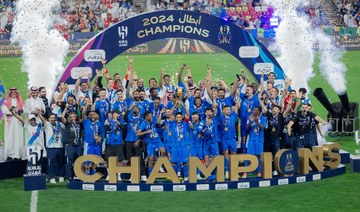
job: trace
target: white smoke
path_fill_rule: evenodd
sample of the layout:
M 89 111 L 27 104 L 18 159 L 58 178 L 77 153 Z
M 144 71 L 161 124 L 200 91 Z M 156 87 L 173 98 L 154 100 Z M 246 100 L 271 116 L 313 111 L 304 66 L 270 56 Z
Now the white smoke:
M 319 66 L 321 73 L 326 79 L 331 86 L 337 94 L 341 95 L 346 92 L 346 78 L 345 80 L 346 67 L 342 60 L 342 56 L 344 52 L 343 50 L 335 45 L 332 38 L 328 35 L 327 35 L 321 30 L 314 30 L 314 36 L 318 42 L 318 45 L 320 57 L 320 62 Z
M 284 70 L 285 74 L 292 79 L 292 87 L 296 89 L 304 87 L 309 91 L 308 81 L 313 75 L 313 67 L 315 52 L 313 48 L 318 43 L 320 58 L 320 62 L 319 66 L 321 72 L 325 77 L 329 83 L 338 94 L 343 94 L 346 90 L 346 82 L 345 77 L 346 67 L 341 60 L 343 52 L 340 48 L 336 47 L 330 36 L 325 34 L 321 29 L 313 29 L 308 15 L 302 12 L 298 12 L 298 9 L 311 4 L 310 0 L 264 0 L 268 4 L 274 6 L 275 10 L 275 15 L 280 17 L 281 21 L 276 33 L 276 41 L 272 49 L 277 49 L 280 54 L 278 61 Z
M 64 58 L 65 58 L 69 48 L 69 44 L 63 37 L 54 27 L 54 21 L 59 19 L 59 15 L 55 15 L 54 13 L 59 13 L 60 9 L 60 0 L 19 0 L 16 4 L 16 15 L 14 20 L 14 24 L 11 36 L 11 41 L 19 43 L 22 51 L 23 64 L 22 65 L 22 70 L 28 73 L 28 87 L 33 86 L 41 87 L 42 86 L 46 87 L 48 98 L 52 95 L 51 93 L 54 86 L 57 74 L 61 73 L 63 69 Z
M 279 58 L 277 58 L 286 75 L 292 79 L 292 88 L 297 89 L 304 87 L 309 90 L 308 81 L 313 75 L 313 69 L 314 53 L 312 49 L 314 41 L 310 31 L 310 23 L 306 15 L 300 15 L 296 10 L 297 7 L 302 4 L 302 0 L 266 0 L 266 2 L 275 7 L 275 15 L 280 17 L 281 21 L 277 30 L 276 31 L 276 45 L 280 54 Z

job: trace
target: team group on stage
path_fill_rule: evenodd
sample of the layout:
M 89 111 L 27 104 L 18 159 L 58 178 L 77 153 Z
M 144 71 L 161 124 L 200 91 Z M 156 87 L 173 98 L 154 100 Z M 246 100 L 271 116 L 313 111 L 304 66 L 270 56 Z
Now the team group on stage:
M 128 68 L 124 77 L 117 73 L 111 79 L 106 66 L 106 60 L 102 60 L 103 70 L 97 70 L 93 85 L 90 84 L 90 76 L 85 76 L 81 73 L 74 86 L 74 90 L 69 90 L 67 83 L 61 82 L 51 101 L 46 98 L 46 88 L 31 87 L 28 98 L 23 102 L 16 88 L 11 88 L 2 107 L 5 118 L 5 156 L 8 161 L 21 158 L 21 149 L 25 140 L 25 146 L 40 150 L 47 159 L 50 182 L 55 183 L 58 176 L 61 183 L 65 178 L 71 180 L 74 176 L 72 169 L 74 161 L 83 154 L 105 155 L 105 159 L 117 155 L 120 167 L 130 165 L 131 156 L 140 156 L 141 180 L 146 181 L 158 157 L 168 157 L 176 173 L 186 181 L 188 177 L 188 156 L 197 156 L 207 166 L 213 157 L 222 154 L 225 158 L 225 176 L 228 177 L 228 154 L 245 153 L 259 156 L 263 151 L 275 153 L 282 148 L 295 149 L 304 147 L 308 148 L 317 145 L 317 131 L 321 134 L 319 123 L 326 124 L 326 122 L 312 112 L 312 107 L 306 96 L 307 89 L 291 90 L 291 79 L 285 79 L 285 88 L 279 90 L 274 73 L 263 74 L 259 87 L 256 83 L 250 84 L 244 70 L 241 74 L 234 75 L 234 81 L 229 87 L 223 80 L 213 81 L 210 67 L 208 66 L 205 78 L 195 85 L 189 66 L 183 64 L 177 76 L 177 85 L 172 84 L 170 76 L 161 69 L 159 83 L 154 77 L 148 80 L 149 87 L 145 87 L 143 79 L 139 78 L 134 70 L 132 57 L 130 56 Z M 84 168 L 88 174 L 94 174 L 97 166 L 88 162 Z M 246 178 L 248 173 L 243 173 L 241 177 Z M 260 165 L 256 174 L 260 175 Z M 201 178 L 200 172 L 197 178 Z

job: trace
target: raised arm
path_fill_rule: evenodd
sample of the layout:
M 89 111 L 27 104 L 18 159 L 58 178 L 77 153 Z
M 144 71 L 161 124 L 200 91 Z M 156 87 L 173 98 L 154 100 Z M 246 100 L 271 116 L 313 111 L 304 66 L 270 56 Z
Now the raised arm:
M 83 107 L 82 116 L 82 120 L 85 120 L 87 118 L 86 113 L 88 109 L 89 105 L 90 104 L 86 104 L 84 108 Z
M 67 108 L 68 110 L 68 104 L 66 104 L 65 108 L 62 113 L 61 116 L 61 120 L 64 125 L 66 122 L 66 117 L 65 119 Z
M 84 77 L 85 73 L 81 72 L 83 73 L 79 73 L 79 76 L 75 83 L 74 88 L 75 93 L 78 93 L 79 92 L 79 88 L 81 81 L 82 78 Z
M 250 85 L 250 80 L 246 73 L 246 72 L 243 68 L 241 71 L 245 79 L 246 86 L 249 85 Z
M 186 64 L 183 64 L 179 72 L 177 77 L 178 81 L 178 83 L 182 83 L 182 75 L 184 70 L 186 66 Z
M 210 65 L 207 65 L 207 74 L 205 78 L 205 79 L 207 82 L 207 83 L 211 84 L 213 80 L 212 74 L 211 71 Z
M 164 69 L 162 66 L 160 72 L 159 86 L 162 90 L 163 85 L 163 81 Z
M 46 121 L 47 121 L 41 113 L 40 109 L 37 114 L 40 119 L 42 123 L 42 125 L 45 125 Z
M 14 109 L 16 108 L 14 107 L 13 107 L 9 109 L 13 116 L 19 120 L 22 124 L 23 126 L 25 123 L 24 119 L 19 115 L 20 114 L 15 113 Z

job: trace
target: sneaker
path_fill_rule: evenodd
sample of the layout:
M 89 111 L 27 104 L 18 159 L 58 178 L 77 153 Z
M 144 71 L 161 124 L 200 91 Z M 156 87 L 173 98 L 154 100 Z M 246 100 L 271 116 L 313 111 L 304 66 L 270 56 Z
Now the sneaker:
M 52 184 L 56 184 L 56 182 L 55 178 L 51 178 L 53 179 L 50 179 L 50 183 Z
M 279 174 L 278 173 L 276 170 L 275 170 L 273 173 L 274 176 Z
M 197 174 L 197 180 L 202 180 L 203 179 L 200 174 Z
M 177 176 L 180 177 L 181 177 L 181 172 L 177 172 Z
M 148 180 L 146 176 L 144 175 L 141 176 L 141 181 L 146 182 Z
M 121 174 L 118 174 L 118 181 L 122 181 Z
M 184 177 L 184 181 L 188 181 L 188 177 Z
M 227 170 L 225 173 L 225 179 L 229 179 L 229 172 Z
M 243 173 L 242 178 L 247 178 L 247 173 Z
M 64 177 L 59 177 L 59 181 L 60 183 L 64 182 Z
M 106 180 L 107 182 L 109 179 L 109 175 L 107 175 Z

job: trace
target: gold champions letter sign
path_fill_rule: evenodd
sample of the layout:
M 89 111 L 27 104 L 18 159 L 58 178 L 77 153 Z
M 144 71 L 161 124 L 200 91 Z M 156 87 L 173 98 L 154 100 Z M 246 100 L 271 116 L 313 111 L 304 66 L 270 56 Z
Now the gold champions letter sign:
M 291 176 L 297 172 L 300 174 L 309 174 L 309 166 L 315 171 L 322 172 L 324 167 L 334 169 L 340 164 L 341 156 L 337 153 L 340 149 L 339 143 L 325 143 L 322 147 L 318 146 L 313 147 L 312 150 L 304 148 L 300 148 L 297 152 L 292 150 L 283 149 L 277 152 L 274 159 L 274 166 L 280 176 Z M 197 169 L 206 177 L 210 176 L 216 170 L 216 178 L 217 182 L 224 182 L 224 157 L 221 155 L 214 158 L 207 167 L 196 157 L 189 157 L 189 183 L 197 183 Z M 230 181 L 238 181 L 240 173 L 256 171 L 259 162 L 256 156 L 248 154 L 240 154 L 238 155 L 230 155 L 229 163 Z M 131 166 L 123 167 L 118 165 L 118 161 L 117 157 L 110 157 L 108 163 L 109 183 L 117 183 L 117 173 L 126 173 L 131 174 L 131 184 L 137 184 L 140 182 L 140 157 L 131 157 Z M 156 162 L 153 170 L 148 179 L 147 184 L 153 184 L 157 178 L 167 178 L 171 179 L 173 183 L 181 183 L 172 167 L 167 157 L 161 157 Z M 83 155 L 76 160 L 74 164 L 74 172 L 76 176 L 84 182 L 95 182 L 100 179 L 103 175 L 97 172 L 93 175 L 89 175 L 85 173 L 83 165 L 87 160 L 96 164 L 105 163 L 104 159 L 96 155 Z M 272 178 L 272 153 L 264 152 L 261 156 L 262 178 L 267 179 Z M 250 163 L 246 166 L 239 166 L 239 161 L 247 161 Z M 163 165 L 168 172 L 162 173 L 154 170 L 159 170 Z
M 206 38 L 209 37 L 209 30 L 200 27 L 202 19 L 202 16 L 199 16 L 199 18 L 195 18 L 191 15 L 185 14 L 177 20 L 174 20 L 174 15 L 167 15 L 153 16 L 150 18 L 143 18 L 143 27 L 147 28 L 137 32 L 137 37 L 141 39 L 151 35 L 154 35 L 164 33 L 175 33 L 179 32 L 184 33 L 198 35 Z

